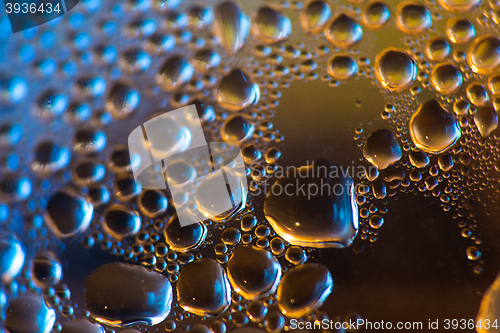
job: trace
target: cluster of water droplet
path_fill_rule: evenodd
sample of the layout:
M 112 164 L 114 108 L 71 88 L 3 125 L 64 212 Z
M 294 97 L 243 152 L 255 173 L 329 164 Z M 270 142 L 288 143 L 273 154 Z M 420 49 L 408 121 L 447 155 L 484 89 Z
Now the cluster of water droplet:
M 0 67 L 0 170 L 0 263 L 0 309 L 8 309 L 0 315 L 8 332 L 101 332 L 134 324 L 157 325 L 166 330 L 221 333 L 253 323 L 270 332 L 281 332 L 292 318 L 326 319 L 327 315 L 319 310 L 333 289 L 332 273 L 311 255 L 313 248 L 348 248 L 357 236 L 362 241 L 352 247 L 358 253 L 364 241 L 375 243 L 383 227 L 389 198 L 403 192 L 436 197 L 457 222 L 463 237 L 472 241 L 464 251 L 477 275 L 483 271 L 477 213 L 478 206 L 493 201 L 489 215 L 500 209 L 500 192 L 495 175 L 500 169 L 497 123 L 500 91 L 500 65 L 499 13 L 493 4 L 473 0 L 428 2 L 343 1 L 334 4 L 326 1 L 263 3 L 223 2 L 212 6 L 183 4 L 176 0 L 137 0 L 103 3 L 99 0 L 84 0 L 74 11 L 48 24 L 9 36 L 6 19 L 0 20 L 0 40 L 7 46 L 1 55 L 8 65 Z M 309 202 L 299 195 L 250 196 L 240 211 L 181 228 L 168 191 L 143 189 L 130 172 L 137 161 L 129 156 L 125 138 L 136 126 L 160 113 L 194 103 L 208 138 L 240 145 L 253 193 L 269 179 L 284 187 L 298 180 L 291 173 L 275 180 L 284 137 L 272 122 L 283 90 L 294 81 L 321 79 L 332 88 L 361 81 L 378 88 L 386 103 L 380 117 L 387 125 L 375 128 L 370 118 L 354 129 L 360 157 L 367 165 L 367 172 L 359 178 L 319 176 L 301 180 L 305 185 L 321 181 L 359 189 L 349 195 L 321 195 Z M 69 241 L 79 241 L 85 250 L 97 246 L 123 261 L 100 266 L 87 276 L 83 304 L 73 303 L 58 256 Z M 382 30 L 392 29 L 400 40 L 393 43 L 376 42 Z M 302 170 L 336 167 L 331 161 L 320 160 Z

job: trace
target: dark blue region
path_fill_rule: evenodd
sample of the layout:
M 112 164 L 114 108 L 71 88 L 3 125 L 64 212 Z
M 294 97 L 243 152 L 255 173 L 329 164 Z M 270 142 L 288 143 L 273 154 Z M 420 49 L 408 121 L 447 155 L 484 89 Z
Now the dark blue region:
M 61 0 L 4 0 L 5 7 L 11 26 L 13 33 L 32 28 L 50 21 L 59 17 L 65 14 L 64 7 Z M 71 0 L 77 2 L 79 0 Z
M 66 7 L 67 12 L 69 12 L 71 10 L 78 4 L 79 0 L 64 0 Z

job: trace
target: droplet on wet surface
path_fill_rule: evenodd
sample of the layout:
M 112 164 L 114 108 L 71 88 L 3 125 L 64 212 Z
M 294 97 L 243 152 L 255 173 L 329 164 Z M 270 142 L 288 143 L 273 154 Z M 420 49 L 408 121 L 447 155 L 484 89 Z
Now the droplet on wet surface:
M 224 269 L 215 260 L 208 258 L 204 258 L 185 265 L 180 274 L 177 283 L 177 300 L 180 306 L 185 310 L 201 316 L 212 315 L 216 315 L 225 311 L 231 303 L 231 288 Z
M 325 159 L 321 159 L 308 166 L 304 166 L 291 171 L 277 181 L 266 198 L 264 204 L 264 214 L 276 233 L 289 242 L 294 245 L 322 248 L 329 247 L 343 248 L 350 245 L 357 234 L 358 226 L 358 207 L 355 200 L 354 185 L 353 181 L 348 175 L 344 176 L 339 166 Z
M 386 88 L 394 92 L 399 92 L 405 90 L 415 80 L 417 72 L 417 67 L 415 62 L 408 54 L 403 51 L 392 49 L 387 49 L 377 56 L 375 67 L 375 73 L 380 83 Z
M 115 118 L 122 119 L 128 117 L 139 105 L 141 97 L 139 92 L 135 89 L 128 85 L 124 83 L 119 82 L 112 87 L 108 96 L 107 108 Z
M 37 254 L 33 260 L 32 263 L 33 279 L 43 286 L 49 285 L 56 284 L 61 280 L 62 276 L 62 268 L 61 264 L 53 252 L 49 251 L 45 251 Z
M 497 70 L 500 63 L 500 39 L 496 37 L 487 35 L 476 38 L 476 39 L 473 43 L 468 50 L 467 54 L 467 58 L 469 65 L 472 69 L 472 70 L 481 74 L 489 74 L 493 69 L 493 71 Z
M 86 319 L 76 319 L 62 324 L 62 328 L 60 332 L 63 333 L 104 333 L 104 330 L 102 326 L 96 323 L 92 323 Z
M 278 305 L 281 311 L 287 316 L 293 318 L 299 318 L 309 314 L 320 307 L 330 294 L 333 288 L 333 279 L 328 269 L 321 264 L 311 263 L 292 268 L 284 274 L 278 289 Z
M 275 11 L 273 8 L 265 6 L 259 9 L 252 20 L 252 32 L 260 41 L 266 44 L 275 44 L 283 41 L 287 39 L 291 33 L 292 27 L 290 19 L 279 12 Z
M 477 128 L 483 137 L 488 137 L 491 133 L 493 131 L 497 128 L 498 124 L 498 114 L 496 110 L 491 106 L 485 106 L 478 108 L 474 116 L 474 122 Z
M 250 138 L 254 132 L 255 126 L 244 116 L 239 114 L 231 117 L 226 120 L 221 130 L 221 136 L 224 141 L 238 143 L 242 142 Z
M 134 235 L 139 231 L 141 224 L 141 220 L 137 212 L 123 205 L 113 205 L 108 207 L 103 214 L 103 222 L 104 228 L 108 234 L 112 235 L 115 239 L 122 239 L 128 236 Z
M 447 112 L 437 100 L 429 100 L 421 105 L 413 115 L 409 123 L 410 133 L 413 143 L 420 149 L 429 153 L 435 154 L 443 152 L 453 146 L 460 137 L 461 133 L 460 128 L 454 113 Z
M 148 271 L 144 266 L 137 266 L 121 263 L 111 263 L 98 268 L 88 276 L 85 289 L 85 304 L 92 317 L 98 322 L 115 327 L 121 327 L 137 323 L 144 323 L 148 325 L 156 325 L 165 319 L 170 312 L 172 301 L 172 288 L 168 278 L 156 272 Z
M 428 29 L 432 24 L 432 19 L 431 14 L 428 8 L 420 3 L 414 2 L 403 2 L 398 6 L 397 21 L 399 27 L 402 31 L 406 33 L 415 34 L 420 33 Z
M 308 4 L 301 13 L 300 18 L 300 22 L 304 30 L 311 33 L 315 33 L 319 32 L 331 17 L 331 7 L 327 2 L 320 0 L 317 1 L 313 1 Z
M 248 74 L 239 69 L 235 69 L 222 79 L 219 85 L 216 98 L 219 105 L 232 111 L 237 111 L 242 110 L 258 102 L 260 98 L 260 89 L 259 87 Z
M 13 235 L 9 233 L 4 232 L 0 232 L 0 280 L 7 284 L 9 282 L 18 275 L 23 267 L 25 259 L 25 253 L 18 239 Z
M 227 264 L 228 278 L 235 291 L 247 299 L 255 299 L 264 297 L 274 292 L 277 287 L 281 277 L 281 266 L 275 257 L 268 251 L 249 245 L 239 245 L 233 250 L 232 255 Z
M 434 87 L 440 92 L 446 95 L 456 93 L 460 88 L 462 84 L 462 75 L 460 71 L 453 65 L 448 63 L 443 63 L 435 66 L 431 74 L 431 81 Z
M 5 326 L 10 333 L 47 333 L 51 331 L 54 325 L 56 318 L 56 313 L 52 308 L 48 307 L 42 296 L 34 294 L 25 294 L 11 300 L 6 312 Z
M 166 242 L 173 251 L 184 252 L 195 249 L 202 245 L 207 234 L 207 229 L 203 223 L 195 223 L 185 226 L 181 226 L 177 214 L 176 214 L 167 222 L 164 233 Z
M 86 230 L 90 224 L 94 211 L 93 205 L 85 198 L 72 189 L 66 188 L 68 189 L 61 190 L 52 195 L 48 202 L 45 215 L 45 221 L 54 234 L 59 237 L 70 237 Z
M 363 148 L 363 156 L 380 170 L 382 170 L 400 160 L 402 156 L 402 151 L 398 143 L 394 134 L 390 131 L 386 129 L 381 129 L 373 132 L 367 139 Z
M 250 30 L 250 20 L 236 3 L 229 1 L 219 4 L 214 11 L 214 20 L 212 24 L 212 29 L 215 35 L 219 38 L 222 45 L 229 54 L 234 54 L 240 50 L 244 45 Z
M 349 47 L 359 42 L 363 35 L 363 31 L 360 25 L 353 19 L 347 15 L 342 13 L 337 15 L 327 26 L 325 29 L 325 37 L 334 45 L 338 47 L 345 48 Z
M 190 80 L 194 72 L 194 68 L 193 67 L 186 58 L 180 55 L 172 56 L 164 63 L 156 77 L 158 85 L 162 88 L 167 91 L 174 91 L 180 88 L 184 84 Z

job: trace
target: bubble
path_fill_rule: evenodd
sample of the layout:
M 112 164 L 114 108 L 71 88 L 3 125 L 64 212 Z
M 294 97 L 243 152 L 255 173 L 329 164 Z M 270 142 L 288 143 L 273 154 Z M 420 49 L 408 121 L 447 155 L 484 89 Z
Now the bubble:
M 496 110 L 491 106 L 482 106 L 484 107 L 479 107 L 474 115 L 474 122 L 482 137 L 488 137 L 491 133 L 493 131 L 497 128 L 498 124 L 498 114 Z
M 25 253 L 18 239 L 12 234 L 0 231 L 0 280 L 5 283 L 8 283 L 18 275 L 23 267 L 25 259 Z
M 96 323 L 92 323 L 86 319 L 76 319 L 62 324 L 62 328 L 60 332 L 63 333 L 103 333 L 105 332 L 102 326 Z M 136 332 L 130 332 L 131 328 L 127 330 L 121 331 L 121 333 L 138 333 Z M 136 330 L 131 330 L 134 331 Z
M 90 224 L 94 212 L 93 205 L 86 199 L 75 191 L 69 188 L 58 191 L 52 195 L 47 204 L 45 215 L 45 221 L 54 234 L 59 237 L 71 237 L 86 230 Z
M 33 278 L 40 284 L 43 286 L 57 284 L 61 280 L 62 276 L 62 268 L 61 264 L 55 255 L 52 251 L 45 251 L 37 254 L 33 260 L 32 263 Z
M 221 57 L 218 53 L 214 51 L 209 49 L 199 51 L 196 53 L 192 62 L 195 69 L 200 72 L 204 73 L 209 71 L 215 68 L 219 65 L 221 61 Z
M 42 296 L 33 294 L 25 294 L 11 300 L 6 312 L 6 318 L 4 323 L 9 332 L 16 333 L 50 333 L 53 327 L 56 319 L 56 312 L 46 304 Z
M 499 68 L 500 62 L 500 40 L 496 37 L 486 35 L 477 38 L 467 51 L 467 60 L 469 65 L 473 71 L 482 74 L 489 74 L 496 69 Z
M 455 93 L 459 90 L 463 81 L 461 72 L 453 65 L 448 63 L 442 63 L 435 66 L 431 74 L 431 81 L 435 89 L 444 94 L 447 95 Z
M 335 55 L 329 60 L 328 65 L 328 72 L 334 77 L 338 79 L 343 80 L 347 79 L 355 75 L 358 70 L 358 66 L 356 62 L 351 57 L 343 55 Z
M 212 25 L 212 30 L 215 36 L 217 36 L 225 50 L 231 55 L 237 53 L 244 45 L 250 30 L 250 20 L 236 3 L 230 1 L 226 1 L 217 6 L 214 11 L 214 21 Z
M 393 133 L 386 129 L 380 129 L 372 133 L 367 139 L 364 145 L 363 152 L 364 157 L 380 170 L 382 170 L 400 160 L 402 153 L 401 149 Z
M 26 96 L 28 91 L 28 87 L 26 81 L 21 77 L 15 76 L 17 77 L 0 77 L 0 104 L 9 105 L 15 105 L 20 104 L 24 100 Z
M 164 232 L 165 241 L 173 251 L 184 252 L 196 249 L 202 245 L 207 235 L 207 229 L 203 223 L 195 223 L 185 226 L 181 226 L 177 214 L 174 214 L 167 223 Z
M 60 94 L 52 90 L 49 90 L 39 96 L 37 103 L 37 115 L 44 118 L 50 118 L 58 116 L 63 113 L 66 109 L 68 105 L 68 98 L 64 94 Z
M 444 39 L 439 37 L 431 39 L 427 42 L 426 48 L 426 52 L 429 58 L 434 61 L 442 61 L 444 60 L 450 55 L 451 51 L 451 47 L 448 42 Z
M 439 0 L 440 4 L 445 8 L 451 11 L 458 12 L 467 12 L 469 11 L 476 6 L 480 4 L 481 0 Z
M 471 102 L 472 103 L 477 106 L 482 106 L 486 104 L 489 100 L 489 97 L 487 92 L 483 85 L 478 83 L 472 83 L 467 87 L 466 92 L 467 96 Z
M 240 69 L 235 69 L 222 79 L 218 88 L 216 99 L 220 106 L 221 106 L 232 111 L 237 111 L 242 110 L 258 102 L 260 98 L 260 87 L 254 82 L 252 78 Z
M 472 40 L 475 35 L 475 28 L 469 20 L 461 18 L 453 18 L 447 21 L 447 29 L 446 31 L 448 36 L 453 43 L 460 44 L 465 44 Z
M 252 32 L 262 43 L 269 44 L 274 44 L 287 40 L 290 34 L 291 34 L 292 28 L 290 19 L 284 16 L 270 7 L 265 6 L 259 9 L 252 20 Z
M 208 258 L 204 258 L 185 265 L 180 274 L 177 283 L 177 300 L 179 304 L 184 310 L 200 316 L 212 315 L 216 315 L 226 310 L 231 303 L 231 287 L 224 270 L 215 260 Z
M 345 177 L 339 173 L 339 166 L 327 160 L 322 159 L 309 166 L 304 166 L 287 173 L 274 184 L 264 203 L 264 212 L 267 219 L 276 233 L 293 245 L 321 248 L 329 247 L 340 248 L 349 246 L 357 234 L 358 224 L 358 210 L 354 194 L 354 183 L 349 176 Z M 329 185 L 329 191 L 315 191 L 321 182 Z M 300 190 L 301 186 L 308 191 Z
M 181 86 L 190 80 L 194 72 L 193 66 L 189 62 L 186 58 L 180 55 L 172 56 L 164 63 L 156 77 L 156 81 L 161 88 L 167 91 L 173 91 L 177 90 Z
M 227 264 L 227 271 L 229 280 L 235 291 L 242 295 L 245 298 L 251 300 L 263 298 L 275 292 L 281 277 L 281 267 L 278 261 L 270 252 L 251 245 L 237 245 L 234 250 Z
M 411 34 L 415 34 L 420 33 L 430 28 L 432 24 L 432 19 L 431 14 L 428 8 L 421 4 L 414 2 L 404 2 L 398 5 L 397 14 L 397 22 L 399 27 L 403 32 Z
M 363 31 L 360 25 L 348 15 L 342 13 L 334 17 L 331 21 L 326 27 L 324 31 L 325 37 L 334 45 L 341 48 L 347 48 L 357 43 L 362 39 Z
M 126 118 L 131 115 L 132 112 L 137 109 L 139 105 L 141 96 L 139 92 L 130 86 L 126 84 L 122 83 L 115 83 L 111 89 L 108 96 L 107 105 L 106 103 L 107 108 L 115 118 L 121 119 Z
M 285 273 L 278 288 L 278 305 L 282 313 L 291 318 L 299 318 L 309 314 L 321 306 L 330 294 L 333 288 L 333 280 L 331 275 L 327 268 L 321 264 L 311 263 L 292 268 Z
M 420 149 L 431 154 L 435 154 L 443 152 L 455 144 L 461 135 L 460 128 L 456 119 L 455 115 L 446 111 L 437 100 L 429 100 L 421 105 L 413 115 L 409 123 L 410 133 L 413 143 Z
M 378 29 L 385 25 L 389 19 L 391 15 L 390 11 L 388 7 L 384 2 L 378 1 L 370 1 L 364 8 L 362 14 L 363 23 L 370 29 Z
M 144 267 L 115 262 L 99 267 L 88 276 L 85 287 L 85 305 L 90 314 L 96 321 L 110 326 L 117 327 L 139 323 L 144 323 L 148 325 L 155 325 L 163 321 L 170 313 L 172 301 L 172 288 L 168 279 L 159 273 L 148 270 Z
M 300 15 L 300 23 L 302 27 L 306 32 L 313 33 L 317 33 L 322 30 L 324 26 L 330 18 L 332 13 L 330 5 L 326 2 L 321 0 L 317 0 L 309 3 L 302 11 Z
M 378 55 L 375 64 L 375 71 L 377 78 L 384 88 L 394 92 L 399 92 L 404 90 L 412 84 L 416 77 L 417 71 L 417 67 L 415 61 L 407 54 L 405 52 L 394 49 L 387 49 Z
M 106 232 L 115 238 L 119 240 L 129 236 L 134 235 L 138 232 L 141 226 L 141 220 L 137 212 L 123 205 L 115 204 L 107 208 L 103 214 L 103 225 Z
M 41 175 L 45 175 L 59 171 L 67 167 L 70 161 L 70 152 L 68 148 L 59 146 L 52 141 L 44 141 L 37 146 L 35 152 L 35 157 L 32 166 L 33 171 L 34 171 Z
M 137 199 L 137 202 L 139 210 L 142 214 L 150 218 L 155 218 L 163 214 L 166 210 L 168 206 L 168 201 L 166 197 L 162 191 L 156 190 L 152 190 L 148 189 L 141 192 L 141 193 Z
M 255 128 L 253 124 L 247 120 L 245 116 L 238 114 L 230 117 L 225 121 L 221 129 L 221 136 L 223 140 L 229 142 L 240 143 L 252 137 Z
M 473 246 L 469 246 L 468 248 L 467 246 L 466 252 L 467 258 L 472 261 L 478 260 L 480 259 L 482 255 L 480 251 L 475 247 Z

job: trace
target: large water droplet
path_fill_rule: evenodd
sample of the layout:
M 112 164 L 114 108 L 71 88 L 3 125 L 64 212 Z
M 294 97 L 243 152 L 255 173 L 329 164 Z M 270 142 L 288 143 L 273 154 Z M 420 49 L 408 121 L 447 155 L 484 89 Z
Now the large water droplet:
M 274 44 L 286 40 L 289 36 L 292 30 L 290 19 L 284 16 L 270 7 L 265 6 L 259 9 L 252 21 L 252 30 L 254 35 L 262 42 L 266 44 Z
M 304 316 L 319 308 L 330 294 L 333 287 L 333 280 L 331 275 L 327 268 L 321 264 L 311 263 L 292 268 L 287 272 L 284 275 L 278 289 L 278 305 L 281 311 L 288 317 L 297 318 Z
M 40 284 L 44 286 L 53 284 L 57 284 L 62 278 L 62 268 L 61 264 L 53 252 L 49 251 L 45 252 L 38 253 L 32 262 L 33 278 Z
M 180 306 L 185 310 L 201 316 L 210 315 L 216 315 L 226 310 L 231 302 L 230 296 L 231 292 L 231 288 L 224 269 L 215 261 L 209 258 L 202 259 L 186 264 L 181 271 L 177 284 L 177 300 Z
M 363 156 L 380 170 L 387 168 L 390 165 L 400 160 L 402 153 L 401 149 L 393 133 L 386 129 L 380 129 L 370 134 L 365 143 L 363 149 Z
M 300 14 L 300 22 L 304 30 L 310 33 L 315 33 L 319 32 L 331 17 L 331 9 L 330 5 L 326 2 L 321 0 L 317 0 L 309 3 Z
M 231 117 L 226 120 L 221 130 L 221 136 L 225 141 L 229 142 L 240 143 L 250 138 L 254 131 L 254 125 L 248 121 L 248 119 L 244 116 L 239 114 Z
M 362 15 L 363 21 L 370 29 L 377 29 L 382 27 L 390 18 L 391 14 L 389 9 L 385 3 L 380 1 L 374 1 L 367 4 L 363 11 Z
M 111 205 L 103 214 L 104 224 L 104 228 L 108 234 L 112 235 L 114 238 L 119 239 L 136 234 L 139 230 L 141 225 L 141 220 L 138 213 L 134 210 L 130 209 L 123 205 Z
M 468 50 L 467 55 L 467 60 L 473 71 L 477 72 L 481 74 L 490 74 L 492 70 L 498 69 L 500 64 L 500 41 L 497 37 L 489 36 L 483 36 L 477 38 Z
M 224 77 L 221 81 L 218 89 L 217 98 L 218 103 L 224 108 L 235 111 L 243 110 L 249 106 L 257 103 L 260 98 L 260 87 L 254 82 L 252 78 L 240 69 L 235 69 Z
M 405 52 L 393 49 L 387 49 L 377 56 L 375 67 L 376 75 L 380 83 L 386 88 L 394 92 L 399 92 L 407 88 L 415 80 L 417 72 L 417 67 L 415 61 L 408 55 Z
M 203 223 L 195 223 L 185 226 L 181 226 L 177 214 L 176 214 L 167 222 L 164 233 L 165 239 L 167 243 L 173 251 L 184 252 L 198 248 L 204 241 L 207 234 L 207 229 Z
M 485 106 L 478 108 L 474 116 L 474 121 L 479 131 L 484 138 L 490 135 L 490 133 L 496 129 L 498 125 L 498 114 L 496 110 L 491 106 Z
M 277 287 L 281 277 L 281 266 L 275 257 L 268 251 L 249 245 L 239 245 L 233 250 L 232 255 L 227 264 L 228 278 L 235 291 L 239 293 L 247 299 L 255 299 L 264 297 L 274 292 Z
M 416 146 L 424 151 L 435 154 L 443 152 L 452 146 L 460 138 L 461 134 L 460 128 L 456 119 L 455 114 L 446 111 L 437 100 L 429 100 L 421 105 L 411 118 L 409 125 L 411 138 Z
M 469 42 L 475 35 L 475 28 L 469 20 L 461 18 L 451 18 L 447 23 L 447 34 L 450 39 L 453 43 L 460 44 L 465 44 Z
M 335 55 L 329 60 L 328 65 L 328 72 L 334 77 L 338 79 L 344 80 L 349 78 L 356 74 L 358 70 L 358 66 L 356 62 L 351 57 L 344 55 Z
M 193 66 L 189 62 L 186 58 L 180 55 L 174 55 L 167 60 L 161 68 L 156 78 L 158 85 L 162 88 L 167 91 L 172 91 L 176 90 L 185 83 L 190 80 L 194 72 Z
M 348 175 L 344 176 L 339 166 L 327 160 L 322 159 L 309 166 L 304 166 L 293 170 L 282 177 L 274 184 L 264 202 L 264 213 L 276 233 L 289 242 L 294 245 L 322 248 L 327 247 L 343 248 L 350 245 L 357 233 L 358 225 L 358 208 L 355 200 L 354 185 L 352 180 Z
M 85 304 L 92 317 L 99 322 L 115 327 L 137 323 L 145 323 L 149 325 L 154 325 L 159 323 L 167 317 L 171 309 L 172 297 L 172 288 L 168 278 L 156 272 L 148 271 L 144 266 L 137 266 L 121 263 L 112 263 L 100 267 L 90 274 L 87 279 L 85 293 Z
M 476 318 L 476 323 L 489 323 L 494 317 L 493 321 L 497 320 L 497 318 L 500 318 L 500 274 L 498 274 L 496 278 L 492 284 L 485 292 L 482 298 L 480 306 L 479 311 Z M 489 333 L 498 331 L 497 329 L 491 326 L 487 327 L 483 324 L 476 326 L 478 327 L 477 332 L 480 333 Z
M 334 45 L 338 47 L 346 48 L 359 42 L 362 37 L 363 33 L 361 26 L 354 20 L 349 16 L 343 13 L 338 15 L 329 23 L 325 29 L 324 33 L 326 38 Z
M 46 175 L 60 170 L 65 168 L 69 163 L 71 154 L 68 148 L 58 145 L 51 141 L 44 141 L 37 146 L 35 154 L 35 158 L 32 165 L 32 169 L 36 172 L 41 175 Z
M 10 302 L 6 314 L 5 327 L 12 333 L 47 333 L 51 331 L 56 319 L 56 314 L 54 310 L 48 307 L 41 295 L 27 294 L 25 295 L 21 295 Z
M 64 189 L 66 190 L 61 190 L 52 195 L 48 202 L 45 215 L 45 221 L 54 234 L 59 237 L 70 237 L 87 229 L 92 219 L 94 210 L 92 204 L 86 199 L 75 191 L 70 189 Z
M 243 47 L 250 30 L 250 20 L 241 9 L 238 5 L 230 1 L 222 3 L 215 8 L 214 13 L 214 21 L 212 24 L 212 28 L 214 35 L 218 37 L 222 45 L 229 54 L 234 54 L 240 50 Z
M 462 82 L 462 75 L 460 71 L 453 65 L 448 63 L 443 63 L 435 66 L 431 74 L 431 81 L 434 87 L 440 92 L 444 94 L 451 94 L 455 93 L 460 89 Z
M 22 268 L 24 264 L 25 257 L 25 253 L 18 239 L 14 235 L 3 232 L 0 232 L 0 280 L 7 284 L 9 282 L 18 275 Z
M 430 27 L 432 23 L 432 19 L 431 14 L 428 8 L 421 4 L 413 2 L 403 2 L 398 6 L 397 19 L 398 25 L 400 29 L 404 32 L 413 34 L 420 33 Z

